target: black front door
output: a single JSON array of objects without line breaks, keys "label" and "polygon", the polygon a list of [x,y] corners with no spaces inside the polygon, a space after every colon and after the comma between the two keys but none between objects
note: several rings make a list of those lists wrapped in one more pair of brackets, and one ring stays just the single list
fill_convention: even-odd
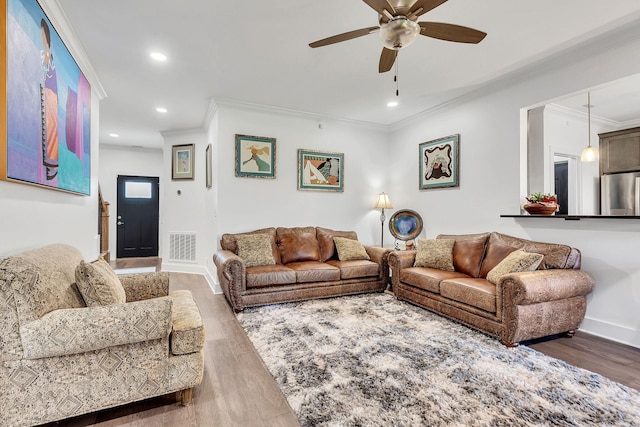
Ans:
[{"label": "black front door", "polygon": [[119,175],[117,179],[117,258],[158,256],[159,215],[159,177],[123,176]]}]

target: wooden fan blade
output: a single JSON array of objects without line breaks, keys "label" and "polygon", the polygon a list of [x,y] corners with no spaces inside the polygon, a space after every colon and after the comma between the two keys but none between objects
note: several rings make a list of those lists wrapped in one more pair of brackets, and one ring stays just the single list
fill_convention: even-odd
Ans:
[{"label": "wooden fan blade", "polygon": [[453,42],[476,44],[483,40],[487,34],[484,32],[471,28],[452,24],[433,22],[418,22],[421,28],[420,35]]},{"label": "wooden fan blade", "polygon": [[397,50],[387,49],[388,48],[383,48],[380,58],[379,65],[379,73],[388,72],[393,66],[395,62],[398,52]]},{"label": "wooden fan blade", "polygon": [[340,34],[336,35],[320,40],[310,43],[309,46],[313,48],[324,46],[336,43],[345,41],[359,37],[367,35],[379,30],[379,26],[364,28]]},{"label": "wooden fan blade", "polygon": [[390,4],[388,0],[363,0],[363,1],[382,16],[385,17],[385,23],[388,17],[384,10],[393,17],[396,13],[395,8]]},{"label": "wooden fan blade", "polygon": [[444,3],[449,0],[418,0],[409,8],[409,16],[413,15],[413,16],[417,17],[422,15],[430,11]]}]

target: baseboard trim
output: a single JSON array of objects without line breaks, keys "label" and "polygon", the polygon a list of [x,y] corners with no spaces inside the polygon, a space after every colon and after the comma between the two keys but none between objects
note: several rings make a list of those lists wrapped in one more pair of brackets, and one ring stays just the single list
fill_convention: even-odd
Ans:
[{"label": "baseboard trim", "polygon": [[640,348],[640,330],[638,330],[623,326],[614,324],[591,318],[587,317],[586,316],[579,330],[606,339],[637,348]]},{"label": "baseboard trim", "polygon": [[222,294],[222,290],[220,286],[216,283],[214,275],[204,266],[196,264],[167,263],[163,262],[161,267],[161,271],[182,273],[197,274],[204,276],[209,286],[212,290],[214,294]]}]

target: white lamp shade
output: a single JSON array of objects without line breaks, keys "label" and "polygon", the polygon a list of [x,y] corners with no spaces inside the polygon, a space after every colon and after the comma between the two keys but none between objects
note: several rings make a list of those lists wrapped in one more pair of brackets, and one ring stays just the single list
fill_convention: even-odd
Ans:
[{"label": "white lamp shade", "polygon": [[388,195],[387,194],[383,192],[378,195],[378,198],[374,207],[374,208],[379,209],[392,209],[393,207],[390,200]]},{"label": "white lamp shade", "polygon": [[584,162],[592,162],[598,160],[599,156],[598,149],[592,146],[588,146],[582,151],[581,156],[581,161]]}]

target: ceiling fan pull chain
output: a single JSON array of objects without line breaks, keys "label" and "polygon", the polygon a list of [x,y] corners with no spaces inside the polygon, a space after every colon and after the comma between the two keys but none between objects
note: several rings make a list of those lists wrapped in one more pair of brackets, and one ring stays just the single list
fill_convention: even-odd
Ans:
[{"label": "ceiling fan pull chain", "polygon": [[396,96],[399,97],[399,87],[398,70],[399,64],[398,66],[399,60],[399,54],[396,58],[395,65],[395,73],[394,80],[396,84]]}]

